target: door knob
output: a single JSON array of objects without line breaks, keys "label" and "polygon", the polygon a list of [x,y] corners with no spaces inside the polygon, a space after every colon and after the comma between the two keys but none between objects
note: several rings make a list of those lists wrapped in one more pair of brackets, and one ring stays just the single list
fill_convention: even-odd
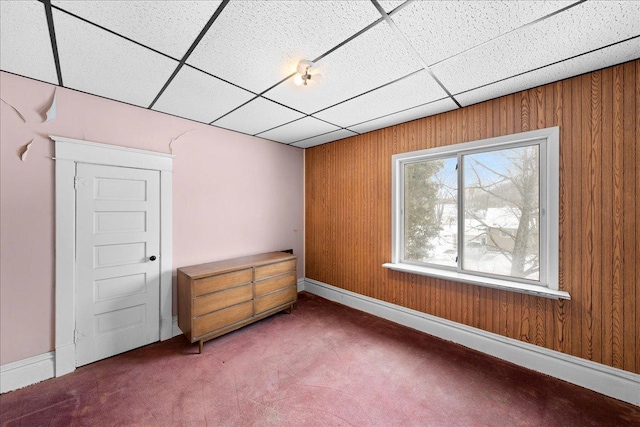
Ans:
[{"label": "door knob", "polygon": [[150,261],[155,261],[157,259],[155,255],[151,256],[150,259],[149,257]]}]

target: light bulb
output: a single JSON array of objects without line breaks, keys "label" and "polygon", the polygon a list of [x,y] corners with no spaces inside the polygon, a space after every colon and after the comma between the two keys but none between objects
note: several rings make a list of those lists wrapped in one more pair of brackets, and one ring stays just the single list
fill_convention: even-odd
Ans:
[{"label": "light bulb", "polygon": [[305,82],[300,74],[296,74],[294,77],[293,81],[295,85],[299,86],[303,84]]},{"label": "light bulb", "polygon": [[309,68],[313,68],[315,65],[312,61],[306,60],[301,60],[297,67],[297,72],[300,74],[305,74],[308,70]]}]

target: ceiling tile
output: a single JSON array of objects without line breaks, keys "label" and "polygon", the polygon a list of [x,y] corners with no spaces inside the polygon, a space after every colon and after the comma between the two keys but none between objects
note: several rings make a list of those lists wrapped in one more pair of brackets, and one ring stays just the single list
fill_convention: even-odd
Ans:
[{"label": "ceiling tile", "polygon": [[[288,0],[258,1],[229,1],[185,65],[155,104],[154,109],[205,123],[218,120],[214,125],[303,147],[329,142],[351,134],[344,127],[360,133],[456,108],[423,68],[422,58],[464,106],[634,59],[640,58],[640,1],[442,1],[377,0],[417,51],[410,50],[388,25],[370,0]],[[63,82],[66,87],[148,108],[178,64],[173,58],[181,58],[222,2],[181,0],[164,2],[142,1],[52,0]],[[43,1],[0,1],[0,69],[56,84],[57,78]],[[276,85],[293,72],[298,61],[326,54],[316,64],[324,79],[298,88],[289,80]],[[371,23],[376,25],[358,34]]]},{"label": "ceiling tile", "polygon": [[312,117],[304,117],[304,118],[260,134],[258,136],[268,139],[284,143],[291,143],[330,132],[340,128]]},{"label": "ceiling tile", "polygon": [[110,30],[178,59],[181,59],[220,4],[221,1],[128,1],[106,1],[102,0],[82,1],[52,1],[52,4]]},{"label": "ceiling tile", "polygon": [[338,130],[314,137],[302,140],[290,145],[297,147],[302,148],[308,148],[326,143],[335,141],[349,137],[357,135],[357,134],[351,131],[343,129]]},{"label": "ceiling tile", "polygon": [[271,1],[267,2],[233,1],[228,4],[189,58],[188,63],[255,92],[262,92],[292,73],[300,60],[316,58],[380,17],[377,11],[369,1],[324,1],[320,2],[304,1]]},{"label": "ceiling tile", "polygon": [[505,36],[436,65],[432,69],[448,89],[455,94],[565,59],[640,34],[640,2],[608,2],[586,2],[532,25],[511,33]]},{"label": "ceiling tile", "polygon": [[153,100],[177,66],[177,62],[70,16],[63,12],[53,10],[53,14],[64,86],[140,106],[147,107]]},{"label": "ceiling tile", "polygon": [[0,1],[0,40],[2,40],[0,52],[0,69],[17,74],[51,83],[57,84],[58,82],[45,12],[43,4],[36,2],[16,2]]},{"label": "ceiling tile", "polygon": [[456,104],[449,98],[444,99],[403,111],[349,127],[349,129],[359,133],[363,133],[391,126],[397,124],[414,120],[452,110],[457,108]]},{"label": "ceiling tile", "polygon": [[202,122],[208,123],[235,108],[254,97],[252,93],[236,87],[188,66],[183,66],[176,76],[154,105],[153,109]]},{"label": "ceiling tile", "polygon": [[575,1],[428,1],[424,2],[412,2],[392,17],[394,22],[417,50],[425,62],[430,65],[497,37],[569,5]]},{"label": "ceiling tile", "polygon": [[300,113],[263,98],[257,98],[246,104],[241,107],[213,123],[216,126],[238,131],[253,135],[292,121],[305,116]]},{"label": "ceiling tile", "polygon": [[457,95],[456,99],[464,106],[470,105],[490,99],[517,92],[577,75],[628,61],[638,57],[640,50],[640,37],[619,44],[546,67],[473,90]]},{"label": "ceiling tile", "polygon": [[405,0],[378,0],[378,2],[387,13],[391,13],[394,10],[401,5],[407,1]]},{"label": "ceiling tile", "polygon": [[340,126],[346,127],[430,102],[447,97],[446,93],[435,81],[428,72],[422,70],[404,79],[338,105],[316,114],[314,116]]},{"label": "ceiling tile", "polygon": [[417,59],[405,47],[386,23],[381,23],[345,45],[318,61],[318,71],[324,77],[315,85],[313,81],[307,86],[294,86],[292,78],[266,93],[265,96],[309,114],[333,105],[343,100],[356,96],[397,79],[422,68]]}]

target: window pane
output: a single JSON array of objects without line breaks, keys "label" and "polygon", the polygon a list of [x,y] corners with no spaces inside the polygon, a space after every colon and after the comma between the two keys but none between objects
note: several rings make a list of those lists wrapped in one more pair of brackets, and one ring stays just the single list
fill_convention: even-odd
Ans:
[{"label": "window pane", "polygon": [[468,155],[463,156],[464,172],[464,247],[462,255],[462,269],[467,270],[502,275],[539,281],[540,240],[539,221],[540,202],[539,177],[539,145],[532,145],[524,147],[513,148]]},{"label": "window pane", "polygon": [[406,164],[404,168],[404,260],[456,267],[457,252],[456,248],[457,230],[457,185],[456,158],[449,158]]}]

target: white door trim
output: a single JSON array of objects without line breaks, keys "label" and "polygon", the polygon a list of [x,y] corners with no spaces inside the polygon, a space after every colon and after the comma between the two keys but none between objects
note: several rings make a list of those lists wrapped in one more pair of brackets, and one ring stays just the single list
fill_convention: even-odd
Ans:
[{"label": "white door trim", "polygon": [[172,338],[172,169],[173,155],[92,142],[50,135],[55,142],[56,239],[55,248],[56,252],[55,305],[55,377],[75,371],[75,345],[74,341],[75,315],[75,196],[74,181],[77,162],[155,170],[160,171],[160,340]]}]

